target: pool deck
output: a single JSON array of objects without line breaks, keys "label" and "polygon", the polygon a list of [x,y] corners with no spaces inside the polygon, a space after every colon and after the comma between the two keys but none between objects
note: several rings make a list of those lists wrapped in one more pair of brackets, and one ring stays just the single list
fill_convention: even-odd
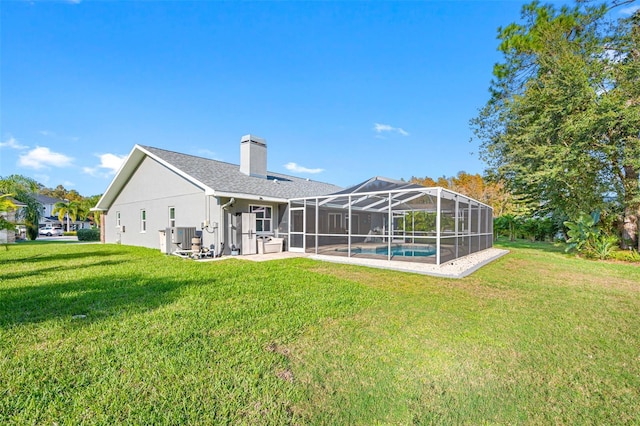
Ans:
[{"label": "pool deck", "polygon": [[485,265],[509,253],[508,250],[493,248],[481,251],[438,265],[413,262],[397,261],[352,257],[352,258],[327,255],[310,255],[311,259],[337,263],[349,264],[414,273],[439,277],[454,278],[463,278],[469,275]]}]

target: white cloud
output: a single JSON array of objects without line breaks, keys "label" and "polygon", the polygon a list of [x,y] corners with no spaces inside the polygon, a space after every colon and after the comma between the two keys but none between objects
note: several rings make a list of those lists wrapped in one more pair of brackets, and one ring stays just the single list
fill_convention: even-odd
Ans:
[{"label": "white cloud", "polygon": [[632,15],[637,11],[640,9],[640,5],[634,5],[620,9],[620,14],[623,15],[628,16]]},{"label": "white cloud", "polygon": [[25,154],[19,157],[19,165],[25,167],[36,169],[36,170],[45,168],[49,166],[58,167],[65,167],[70,165],[73,160],[72,158],[60,153],[52,152],[49,148],[38,146]]},{"label": "white cloud", "polygon": [[380,133],[384,131],[389,131],[393,130],[393,127],[389,125],[376,123],[374,125],[374,131],[377,131],[375,132]]},{"label": "white cloud", "polygon": [[0,148],[9,148],[13,149],[20,150],[28,149],[28,146],[23,145],[18,142],[15,138],[11,137],[6,141],[4,142],[0,142]]},{"label": "white cloud", "polygon": [[288,163],[283,166],[288,170],[292,172],[301,173],[308,173],[313,174],[320,173],[324,171],[324,169],[320,168],[316,168],[312,169],[301,166],[293,162]]},{"label": "white cloud", "polygon": [[110,174],[115,174],[119,169],[126,159],[126,155],[119,156],[119,155],[107,153],[108,154],[103,154],[99,156],[101,163],[98,167],[103,168],[110,170]]},{"label": "white cloud", "polygon": [[212,159],[217,159],[217,155],[215,152],[208,149],[202,148],[203,149],[199,149],[196,151],[199,156],[200,154],[200,156]]},{"label": "white cloud", "polygon": [[83,173],[87,174],[91,176],[98,177],[100,176],[100,174],[98,170],[98,167],[86,167],[86,166],[82,168]]},{"label": "white cloud", "polygon": [[100,164],[94,167],[83,167],[83,172],[92,176],[99,177],[107,177],[113,175],[118,171],[125,160],[127,155],[120,156],[115,154],[107,153],[96,156],[100,159]]},{"label": "white cloud", "polygon": [[409,136],[409,133],[402,128],[398,127],[394,127],[390,125],[386,124],[374,123],[374,125],[373,130],[378,134],[380,134],[384,132],[394,132],[398,133],[403,136]]}]

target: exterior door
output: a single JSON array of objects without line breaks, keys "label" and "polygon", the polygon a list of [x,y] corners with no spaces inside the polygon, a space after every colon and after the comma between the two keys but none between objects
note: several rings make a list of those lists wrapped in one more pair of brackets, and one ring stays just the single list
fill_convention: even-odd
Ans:
[{"label": "exterior door", "polygon": [[242,219],[242,240],[241,247],[242,255],[257,254],[256,223],[256,213],[242,213],[241,217]]},{"label": "exterior door", "polygon": [[289,251],[296,252],[305,252],[305,237],[304,233],[305,225],[305,209],[301,207],[299,208],[290,208],[290,218],[289,247]]}]

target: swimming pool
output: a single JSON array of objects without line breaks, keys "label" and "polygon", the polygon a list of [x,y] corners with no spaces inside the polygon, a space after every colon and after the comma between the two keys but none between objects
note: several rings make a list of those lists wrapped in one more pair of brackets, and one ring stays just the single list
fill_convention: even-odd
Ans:
[{"label": "swimming pool", "polygon": [[[436,252],[435,248],[430,246],[407,245],[403,244],[401,245],[395,244],[391,246],[391,253],[392,257],[398,256],[405,257],[425,257],[434,256]],[[385,245],[386,246],[368,247],[351,247],[351,254],[367,254],[388,256],[389,251],[389,247]],[[335,251],[346,252],[349,250],[345,248],[340,248]]]}]

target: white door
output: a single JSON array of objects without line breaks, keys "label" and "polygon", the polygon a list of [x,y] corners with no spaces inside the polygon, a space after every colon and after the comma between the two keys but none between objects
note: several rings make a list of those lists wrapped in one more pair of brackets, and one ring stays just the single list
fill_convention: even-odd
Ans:
[{"label": "white door", "polygon": [[257,254],[256,231],[256,213],[242,213],[242,230],[242,240],[241,247],[242,255]]}]

